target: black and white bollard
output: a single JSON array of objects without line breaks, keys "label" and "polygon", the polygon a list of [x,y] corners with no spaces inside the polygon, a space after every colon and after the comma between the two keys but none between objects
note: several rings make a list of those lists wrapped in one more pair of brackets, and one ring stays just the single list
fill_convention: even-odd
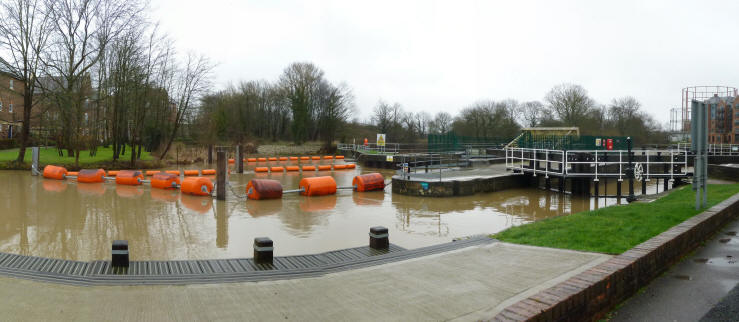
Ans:
[{"label": "black and white bollard", "polygon": [[114,240],[112,244],[112,256],[111,265],[114,267],[129,267],[129,249],[127,240]]},{"label": "black and white bollard", "polygon": [[273,264],[273,242],[270,238],[266,237],[258,237],[254,239],[254,262],[258,264]]},{"label": "black and white bollard", "polygon": [[381,250],[389,249],[389,239],[388,228],[381,226],[370,227],[369,237],[370,235],[370,240],[369,242],[370,248]]}]

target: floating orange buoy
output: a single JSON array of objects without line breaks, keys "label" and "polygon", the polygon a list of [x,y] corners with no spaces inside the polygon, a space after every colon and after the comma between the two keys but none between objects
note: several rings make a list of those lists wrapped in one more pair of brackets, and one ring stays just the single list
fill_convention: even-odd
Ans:
[{"label": "floating orange buoy", "polygon": [[248,198],[253,200],[274,199],[278,199],[282,197],[283,192],[283,188],[280,182],[276,180],[266,179],[253,179],[249,181],[246,187],[246,193]]},{"label": "floating orange buoy", "polygon": [[270,157],[269,156],[268,161],[276,161],[278,160],[277,157]]},{"label": "floating orange buoy", "polygon": [[342,155],[339,155],[335,156],[335,159],[342,159],[346,158]]},{"label": "floating orange buoy", "polygon": [[180,182],[180,177],[176,175],[162,172],[163,173],[158,173],[153,176],[151,180],[151,187],[161,189],[176,189]]},{"label": "floating orange buoy", "polygon": [[289,160],[292,161],[296,161],[300,158],[296,157],[289,157]]},{"label": "floating orange buoy", "polygon": [[146,176],[152,176],[158,173],[163,173],[162,171],[156,170],[149,170],[145,172]]},{"label": "floating orange buoy", "polygon": [[288,159],[288,157],[279,157],[279,161],[287,161]]},{"label": "floating orange buoy", "polygon": [[368,174],[361,175],[354,177],[352,183],[355,191],[363,192],[366,191],[382,190],[385,186],[384,177],[379,173],[370,173]]},{"label": "floating orange buoy", "polygon": [[269,170],[269,168],[267,167],[257,167],[253,170],[256,172],[268,172]]},{"label": "floating orange buoy", "polygon": [[103,169],[84,169],[79,171],[79,173],[77,176],[77,182],[84,183],[99,183],[104,182],[105,172]]},{"label": "floating orange buoy", "polygon": [[336,164],[333,166],[334,170],[339,170],[346,169],[346,164]]},{"label": "floating orange buoy", "polygon": [[319,156],[312,156],[311,159],[314,160],[321,160],[321,157]]},{"label": "floating orange buoy", "polygon": [[231,164],[235,163],[235,160],[233,159],[228,159],[228,163]]},{"label": "floating orange buoy", "polygon": [[331,169],[331,165],[319,165],[318,167],[318,171],[330,171]]},{"label": "floating orange buoy", "polygon": [[248,158],[247,161],[250,162],[257,162],[257,158]]},{"label": "floating orange buoy", "polygon": [[306,156],[302,156],[301,155],[300,160],[310,160],[310,157]]},{"label": "floating orange buoy", "polygon": [[299,182],[299,186],[303,191],[299,192],[303,195],[308,196],[318,196],[335,194],[337,189],[337,185],[333,177],[329,176],[322,176],[320,177],[316,177],[304,178]]},{"label": "floating orange buoy", "polygon": [[180,171],[178,170],[169,170],[165,171],[166,173],[173,174],[178,176],[180,175]]},{"label": "floating orange buoy", "polygon": [[283,167],[277,166],[276,167],[272,167],[270,168],[270,172],[284,172],[285,169]]},{"label": "floating orange buoy", "polygon": [[300,169],[300,167],[298,166],[287,166],[286,169],[286,171],[299,171]]},{"label": "floating orange buoy", "polygon": [[346,164],[346,169],[354,169],[356,165],[354,164]]},{"label": "floating orange buoy", "polygon": [[261,157],[257,159],[259,162],[266,162],[267,160],[267,158]]},{"label": "floating orange buoy", "polygon": [[49,179],[63,180],[68,173],[66,169],[67,168],[51,165],[46,165],[43,172],[43,177]]},{"label": "floating orange buoy", "polygon": [[183,193],[192,194],[190,195],[209,196],[213,189],[213,184],[211,180],[207,178],[203,177],[187,177],[182,181],[181,190]]},{"label": "floating orange buoy", "polygon": [[142,180],[144,179],[144,175],[140,171],[128,170],[121,170],[116,177],[116,184],[123,185],[140,185]]},{"label": "floating orange buoy", "polygon": [[331,156],[325,156],[322,158],[327,159],[332,159],[335,157]]},{"label": "floating orange buoy", "polygon": [[302,171],[315,171],[316,169],[316,167],[314,166],[303,166],[302,169]]},{"label": "floating orange buoy", "polygon": [[80,173],[76,171],[68,171],[66,175],[67,176],[76,176]]},{"label": "floating orange buoy", "polygon": [[205,169],[203,170],[202,171],[202,175],[214,175],[216,174],[216,170],[214,169]]},{"label": "floating orange buoy", "polygon": [[111,171],[108,171],[107,175],[111,177],[116,176],[118,175],[119,171],[113,170],[109,170]]},{"label": "floating orange buoy", "polygon": [[197,176],[199,175],[199,171],[197,170],[184,170],[183,173],[186,176]]}]

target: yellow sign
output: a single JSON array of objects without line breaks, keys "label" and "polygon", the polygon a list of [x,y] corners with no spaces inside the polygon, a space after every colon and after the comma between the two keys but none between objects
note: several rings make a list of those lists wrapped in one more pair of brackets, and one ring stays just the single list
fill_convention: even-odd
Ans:
[{"label": "yellow sign", "polygon": [[377,146],[381,146],[384,147],[386,142],[385,138],[385,134],[377,134],[377,138],[376,142]]},{"label": "yellow sign", "polygon": [[388,155],[387,157],[386,155],[386,162],[393,162],[393,157],[392,155]]}]

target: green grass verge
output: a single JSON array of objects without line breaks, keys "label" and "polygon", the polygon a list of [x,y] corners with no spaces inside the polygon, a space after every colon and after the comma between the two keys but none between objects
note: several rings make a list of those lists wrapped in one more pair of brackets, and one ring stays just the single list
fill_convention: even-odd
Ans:
[{"label": "green grass verge", "polygon": [[[113,151],[112,147],[105,148],[99,147],[95,156],[91,157],[88,151],[81,151],[79,163],[80,167],[93,166],[112,162]],[[56,148],[52,147],[44,148],[40,150],[40,164],[71,165],[75,165],[75,157],[66,157],[66,149],[64,156],[59,156]],[[19,149],[14,149],[0,150],[0,163],[7,167],[17,159]],[[128,162],[130,159],[130,146],[126,149],[127,154],[121,157],[118,162]],[[30,164],[32,156],[31,149],[28,148],[24,157],[24,162]],[[142,151],[141,161],[148,161],[153,160],[153,157],[147,152]]]},{"label": "green grass verge", "polygon": [[[694,210],[695,192],[687,185],[674,191],[668,195],[650,203],[637,203],[610,207],[547,219],[510,228],[491,237],[507,242],[530,245],[614,254],[620,254],[707,209]],[[708,208],[739,192],[739,184],[729,184],[725,185],[708,185]]]}]

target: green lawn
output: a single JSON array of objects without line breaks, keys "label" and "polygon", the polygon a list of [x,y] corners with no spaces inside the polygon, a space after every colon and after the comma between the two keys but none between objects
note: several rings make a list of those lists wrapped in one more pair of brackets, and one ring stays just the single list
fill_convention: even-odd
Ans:
[{"label": "green lawn", "polygon": [[[707,209],[695,210],[695,193],[690,186],[683,186],[664,197],[650,203],[636,203],[619,206],[615,206],[563,216],[555,217],[511,228],[494,235],[494,238],[507,242],[521,244],[614,254],[620,254]],[[729,184],[725,185],[708,185],[708,208],[739,192],[739,184]]]},{"label": "green lawn", "polygon": [[[65,152],[65,156],[61,157],[58,154],[57,149],[53,147],[41,148],[40,155],[40,163],[44,164],[67,165],[75,163],[75,157],[66,157],[66,150]],[[87,164],[92,164],[111,161],[113,153],[112,147],[107,148],[99,147],[95,156],[91,158],[88,151],[80,151],[80,166]],[[14,149],[0,150],[0,163],[14,161],[17,157],[19,148]],[[30,164],[32,156],[31,149],[27,148],[24,161]],[[130,148],[126,149],[127,154],[121,157],[120,161],[126,161],[130,160]],[[152,160],[150,153],[142,151],[142,155],[141,160]]]}]

